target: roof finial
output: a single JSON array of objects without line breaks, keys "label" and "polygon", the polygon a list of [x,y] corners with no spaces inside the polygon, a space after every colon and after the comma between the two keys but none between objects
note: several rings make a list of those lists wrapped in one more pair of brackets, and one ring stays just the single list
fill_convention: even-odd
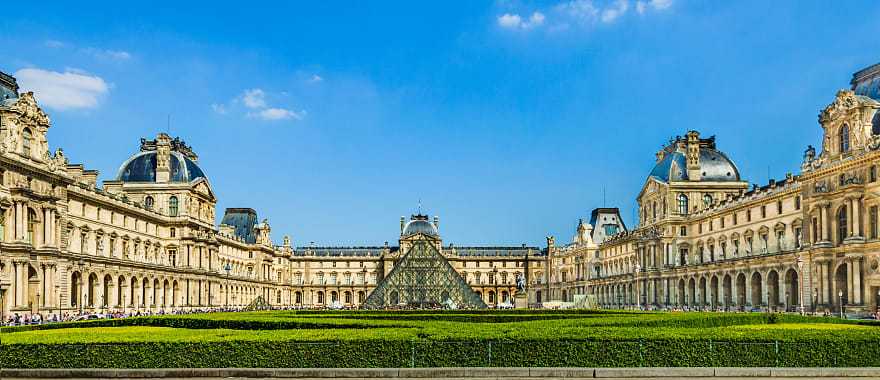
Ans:
[{"label": "roof finial", "polygon": [[418,204],[418,214],[421,215],[421,200],[419,197]]}]

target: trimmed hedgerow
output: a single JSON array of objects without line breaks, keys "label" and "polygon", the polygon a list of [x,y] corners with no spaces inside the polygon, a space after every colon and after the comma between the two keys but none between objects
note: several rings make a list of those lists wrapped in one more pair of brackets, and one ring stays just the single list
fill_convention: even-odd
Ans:
[{"label": "trimmed hedgerow", "polygon": [[41,368],[276,367],[587,366],[880,366],[880,328],[875,324],[829,318],[811,318],[789,315],[714,313],[671,313],[487,312],[374,312],[366,313],[263,312],[165,316],[93,321],[48,325],[37,328],[4,328],[0,337],[0,368]]},{"label": "trimmed hedgerow", "polygon": [[596,340],[572,341],[537,340],[519,341],[459,341],[381,340],[324,342],[320,343],[240,341],[200,343],[174,342],[152,342],[117,344],[24,344],[4,345],[0,355],[0,366],[7,368],[173,368],[262,367],[437,367],[486,366],[621,367],[644,366],[743,366],[756,367],[779,366],[795,367],[808,366],[880,366],[880,347],[874,342],[848,342],[832,340],[805,342],[739,342],[663,339],[659,340],[615,341]]}]

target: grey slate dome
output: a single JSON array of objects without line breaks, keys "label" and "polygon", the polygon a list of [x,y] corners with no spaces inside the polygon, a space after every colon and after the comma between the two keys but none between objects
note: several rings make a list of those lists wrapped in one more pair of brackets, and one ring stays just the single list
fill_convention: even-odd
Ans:
[{"label": "grey slate dome", "polygon": [[427,217],[423,218],[419,218],[419,216],[414,216],[414,219],[408,222],[405,226],[403,231],[402,236],[408,236],[413,235],[419,233],[424,234],[430,236],[439,236],[437,229],[432,223],[427,220]]},{"label": "grey slate dome", "polygon": [[[157,151],[142,151],[132,156],[121,165],[117,175],[117,180],[124,182],[156,182]],[[207,178],[202,170],[193,160],[181,153],[176,151],[170,151],[170,182],[188,183],[199,178]]]},{"label": "grey slate dome", "polygon": [[[723,153],[715,149],[701,147],[700,154],[701,181],[708,181],[721,182],[730,181],[740,181],[740,174],[735,164]],[[687,164],[685,154],[675,151],[666,155],[652,170],[650,176],[654,177],[663,182],[678,181],[690,181],[687,170]]]}]

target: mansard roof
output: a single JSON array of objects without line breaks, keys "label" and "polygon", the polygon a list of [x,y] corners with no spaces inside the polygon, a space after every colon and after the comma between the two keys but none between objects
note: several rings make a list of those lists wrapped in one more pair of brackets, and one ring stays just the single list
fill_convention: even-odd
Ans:
[{"label": "mansard roof", "polygon": [[256,210],[249,208],[226,208],[221,224],[228,225],[234,227],[234,231],[235,235],[242,239],[247,243],[252,244],[256,244],[256,236],[254,230],[254,228],[258,222]]}]

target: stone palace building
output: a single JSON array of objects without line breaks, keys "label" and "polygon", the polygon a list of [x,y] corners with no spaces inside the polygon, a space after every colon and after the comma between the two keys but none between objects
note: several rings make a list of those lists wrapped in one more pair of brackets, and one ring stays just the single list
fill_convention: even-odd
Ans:
[{"label": "stone palace building", "polygon": [[328,307],[358,307],[415,239],[429,239],[488,306],[508,304],[516,291],[515,278],[529,269],[531,282],[539,283],[545,258],[541,249],[534,247],[473,247],[442,245],[438,219],[416,214],[408,221],[401,216],[399,244],[357,247],[295,247],[286,235],[280,245],[273,244],[270,225],[249,208],[228,208],[218,225],[215,217],[216,194],[192,147],[161,132],[154,140],[140,139],[140,150],[124,161],[114,179],[98,184],[98,172],[69,162],[60,148],[50,152],[47,135],[52,123],[31,93],[19,93],[15,78],[0,72],[0,268],[0,311],[3,315],[113,310],[166,311],[248,305],[256,300],[274,306]]},{"label": "stone palace building", "polygon": [[113,310],[167,311],[265,303],[274,306],[327,307],[359,307],[417,242],[428,242],[454,269],[487,306],[510,305],[517,291],[516,277],[525,276],[528,303],[531,307],[586,306],[591,299],[603,307],[794,310],[864,313],[876,310],[880,296],[880,180],[880,63],[855,73],[850,89],[842,90],[818,116],[823,136],[820,148],[807,147],[799,172],[759,187],[742,179],[732,157],[720,150],[717,140],[692,130],[672,141],[656,154],[656,162],[637,198],[640,213],[637,225],[628,230],[617,208],[596,208],[587,222],[579,222],[570,244],[557,245],[554,237],[547,237],[547,247],[457,246],[441,243],[439,218],[418,214],[400,220],[400,235],[395,245],[341,247],[295,246],[287,235],[278,246],[272,241],[270,224],[250,208],[228,208],[218,224],[215,212],[217,197],[193,149],[181,140],[161,133],[153,140],[141,139],[139,151],[124,161],[114,179],[98,184],[98,172],[69,162],[60,148],[50,152],[47,136],[51,123],[32,93],[20,93],[14,77],[0,74],[0,313],[47,313]]},{"label": "stone palace building", "polygon": [[548,237],[549,282],[543,287],[553,298],[571,302],[576,294],[594,295],[601,306],[608,307],[792,310],[844,312],[855,314],[875,311],[880,300],[880,234],[878,216],[880,204],[880,182],[877,175],[880,164],[880,63],[855,73],[849,89],[840,90],[818,117],[822,140],[818,150],[810,146],[805,151],[800,172],[758,187],[743,180],[731,156],[721,151],[715,137],[704,138],[695,130],[675,139],[656,154],[656,164],[647,177],[637,199],[639,210],[639,227],[606,236],[600,241],[590,241],[577,236],[572,244],[556,248],[554,239]]}]

